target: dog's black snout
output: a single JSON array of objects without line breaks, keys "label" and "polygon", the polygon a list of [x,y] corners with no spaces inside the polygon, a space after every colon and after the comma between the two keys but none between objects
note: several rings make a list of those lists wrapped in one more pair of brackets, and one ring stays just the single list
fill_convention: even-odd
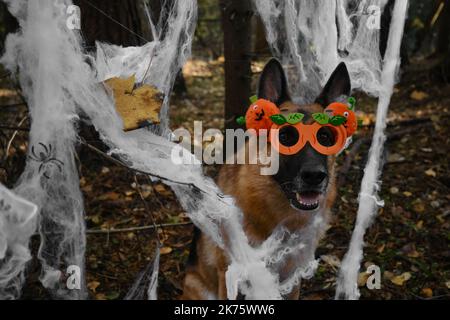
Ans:
[{"label": "dog's black snout", "polygon": [[322,171],[321,171],[306,170],[301,172],[300,176],[303,182],[307,184],[312,186],[316,186],[322,183],[327,176],[327,173]]}]

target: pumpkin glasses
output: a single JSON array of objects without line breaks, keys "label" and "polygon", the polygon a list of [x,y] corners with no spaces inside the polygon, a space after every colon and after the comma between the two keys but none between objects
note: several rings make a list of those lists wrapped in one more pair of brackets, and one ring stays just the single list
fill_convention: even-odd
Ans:
[{"label": "pumpkin glasses", "polygon": [[331,155],[339,153],[345,146],[347,138],[346,130],[343,125],[335,126],[328,124],[322,125],[318,123],[315,123],[308,125],[300,123],[293,125],[287,123],[282,125],[273,124],[270,130],[269,136],[269,140],[276,150],[280,153],[286,155],[292,155],[297,153],[304,148],[307,142],[318,152],[325,155]]},{"label": "pumpkin glasses", "polygon": [[308,142],[318,152],[325,155],[331,155],[339,153],[345,146],[348,137],[352,136],[357,128],[357,120],[354,111],[355,99],[351,97],[349,100],[349,105],[343,103],[335,102],[326,107],[323,113],[315,113],[311,115],[315,122],[308,125],[301,122],[304,116],[302,113],[293,113],[286,116],[282,115],[277,106],[268,100],[251,97],[252,103],[248,109],[245,117],[239,117],[237,120],[240,125],[246,124],[247,129],[254,129],[259,134],[259,130],[264,129],[269,130],[269,140],[276,150],[280,153],[286,155],[292,155],[298,153]]}]

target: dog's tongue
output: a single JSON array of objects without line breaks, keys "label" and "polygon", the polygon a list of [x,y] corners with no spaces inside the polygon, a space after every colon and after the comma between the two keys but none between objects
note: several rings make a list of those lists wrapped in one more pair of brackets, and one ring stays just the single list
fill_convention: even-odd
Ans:
[{"label": "dog's tongue", "polygon": [[297,193],[296,196],[298,202],[305,204],[311,205],[317,203],[319,199],[320,194],[317,192],[306,192],[302,193]]}]

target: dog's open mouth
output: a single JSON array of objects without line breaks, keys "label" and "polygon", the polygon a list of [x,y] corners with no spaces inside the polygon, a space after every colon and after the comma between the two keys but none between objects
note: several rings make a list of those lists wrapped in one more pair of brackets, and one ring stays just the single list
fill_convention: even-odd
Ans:
[{"label": "dog's open mouth", "polygon": [[300,210],[307,211],[314,210],[318,208],[320,204],[320,201],[321,193],[316,191],[306,191],[304,192],[299,192],[295,193],[295,199],[291,199],[291,205],[295,208]]}]

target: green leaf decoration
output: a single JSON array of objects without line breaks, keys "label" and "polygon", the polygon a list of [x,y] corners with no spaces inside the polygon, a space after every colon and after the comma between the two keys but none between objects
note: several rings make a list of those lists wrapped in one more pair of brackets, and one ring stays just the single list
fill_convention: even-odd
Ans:
[{"label": "green leaf decoration", "polygon": [[286,123],[287,121],[285,117],[281,114],[276,114],[271,116],[270,115],[270,119],[273,120],[271,121],[278,125],[282,125]]},{"label": "green leaf decoration", "polygon": [[349,97],[348,102],[350,105],[350,110],[354,110],[355,108],[356,103],[356,99],[353,97]]},{"label": "green leaf decoration", "polygon": [[363,124],[363,119],[358,119],[357,122],[358,127],[362,126]]},{"label": "green leaf decoration", "polygon": [[328,115],[324,113],[316,113],[312,114],[313,119],[318,123],[322,125],[327,124],[328,124],[330,119]]},{"label": "green leaf decoration", "polygon": [[243,116],[241,116],[236,119],[237,124],[241,125],[245,125],[246,121],[245,117]]},{"label": "green leaf decoration", "polygon": [[249,98],[249,99],[252,104],[256,102],[258,100],[258,96],[256,95],[252,96]]},{"label": "green leaf decoration", "polygon": [[290,113],[287,118],[287,122],[292,125],[294,125],[300,122],[301,122],[304,117],[304,114],[300,113]]},{"label": "green leaf decoration", "polygon": [[329,123],[335,126],[337,126],[341,125],[346,122],[347,119],[343,116],[337,115],[338,116],[334,116],[331,118],[330,119]]}]

